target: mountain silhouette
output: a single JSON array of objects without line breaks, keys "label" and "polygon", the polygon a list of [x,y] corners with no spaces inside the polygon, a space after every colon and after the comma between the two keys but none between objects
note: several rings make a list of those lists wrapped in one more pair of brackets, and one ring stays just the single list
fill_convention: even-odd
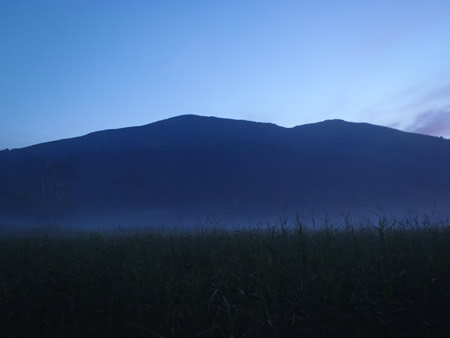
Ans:
[{"label": "mountain silhouette", "polygon": [[249,213],[274,215],[284,209],[295,210],[310,208],[324,211],[339,210],[348,212],[378,206],[389,208],[419,208],[437,203],[440,207],[450,209],[450,140],[410,133],[364,123],[352,123],[339,120],[331,120],[289,128],[281,127],[273,124],[190,115],[184,115],[141,126],[95,132],[84,136],[39,144],[24,148],[0,151],[0,214],[5,217],[22,216],[32,218],[73,215],[165,210],[173,214],[186,210],[201,212],[207,210],[223,215],[230,213],[237,215]]}]

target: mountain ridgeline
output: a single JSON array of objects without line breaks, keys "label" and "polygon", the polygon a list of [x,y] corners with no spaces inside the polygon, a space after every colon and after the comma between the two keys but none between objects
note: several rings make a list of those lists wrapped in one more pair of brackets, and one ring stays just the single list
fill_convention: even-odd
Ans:
[{"label": "mountain ridgeline", "polygon": [[0,215],[6,217],[20,216],[35,217],[74,215],[166,210],[173,215],[188,210],[221,214],[244,215],[248,213],[270,215],[285,210],[313,209],[325,212],[332,211],[352,212],[377,206],[400,210],[428,208],[434,205],[450,211],[450,140],[403,132],[388,128],[362,123],[351,123],[340,120],[332,120],[289,128],[280,127],[274,124],[185,115],[142,126],[95,132],[84,136],[40,144],[24,148],[0,151]]}]

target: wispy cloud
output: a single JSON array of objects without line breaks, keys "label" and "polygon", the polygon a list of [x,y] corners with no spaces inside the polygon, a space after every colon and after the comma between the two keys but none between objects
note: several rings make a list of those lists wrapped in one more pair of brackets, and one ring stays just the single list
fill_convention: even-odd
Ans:
[{"label": "wispy cloud", "polygon": [[450,84],[447,84],[427,93],[418,100],[406,107],[407,111],[416,112],[415,120],[406,128],[409,131],[436,136],[442,136],[450,139]]},{"label": "wispy cloud", "polygon": [[440,102],[445,101],[449,101],[450,99],[450,84],[447,85],[439,88],[435,90],[428,93],[418,100],[404,107],[405,110],[409,110],[409,111],[426,106],[439,104]]},{"label": "wispy cloud", "polygon": [[436,100],[445,99],[449,99],[450,97],[450,84],[447,85],[438,89],[434,91],[429,93],[424,99],[424,102],[432,101]]},{"label": "wispy cloud", "polygon": [[405,130],[417,133],[443,137],[450,138],[450,107],[446,107],[438,110],[430,110],[417,115],[413,123],[408,126]]}]

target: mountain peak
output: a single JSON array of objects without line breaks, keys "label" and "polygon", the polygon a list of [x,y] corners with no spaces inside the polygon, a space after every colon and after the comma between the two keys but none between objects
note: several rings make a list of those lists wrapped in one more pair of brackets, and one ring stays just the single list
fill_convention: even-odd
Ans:
[{"label": "mountain peak", "polygon": [[[52,207],[57,211],[67,205],[75,206],[68,211],[80,214],[97,205],[99,213],[121,209],[125,213],[141,208],[151,210],[180,210],[184,208],[219,210],[225,214],[250,210],[273,212],[287,203],[294,208],[357,208],[382,203],[393,205],[398,202],[412,207],[434,200],[448,201],[450,190],[448,175],[450,168],[450,144],[431,137],[401,132],[390,128],[335,119],[291,128],[283,128],[272,124],[194,115],[181,115],[143,126],[101,131],[76,138],[57,141],[8,152],[0,152],[0,214],[17,210],[38,215]],[[52,198],[42,199],[42,181],[53,190]],[[24,200],[24,192],[30,197]],[[58,200],[62,196],[68,200]]]},{"label": "mountain peak", "polygon": [[347,121],[346,120],[340,119],[339,119],[329,119],[322,121],[325,123],[352,123]]}]

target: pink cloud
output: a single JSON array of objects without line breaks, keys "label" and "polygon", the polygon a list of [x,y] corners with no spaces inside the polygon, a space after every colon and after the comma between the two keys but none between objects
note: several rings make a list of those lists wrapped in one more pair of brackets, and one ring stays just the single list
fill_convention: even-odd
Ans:
[{"label": "pink cloud", "polygon": [[409,126],[406,129],[411,132],[429,135],[436,136],[442,136],[450,139],[450,107],[447,107],[443,109],[434,110],[430,110],[422,113],[416,116],[415,121]]},{"label": "pink cloud", "polygon": [[450,98],[450,83],[449,85],[442,87],[428,94],[423,100],[425,102],[433,101],[438,100],[445,98]]},{"label": "pink cloud", "polygon": [[430,92],[419,100],[405,107],[405,110],[409,110],[419,108],[424,106],[425,105],[436,104],[437,101],[445,100],[450,99],[450,85],[449,85],[442,87]]}]

